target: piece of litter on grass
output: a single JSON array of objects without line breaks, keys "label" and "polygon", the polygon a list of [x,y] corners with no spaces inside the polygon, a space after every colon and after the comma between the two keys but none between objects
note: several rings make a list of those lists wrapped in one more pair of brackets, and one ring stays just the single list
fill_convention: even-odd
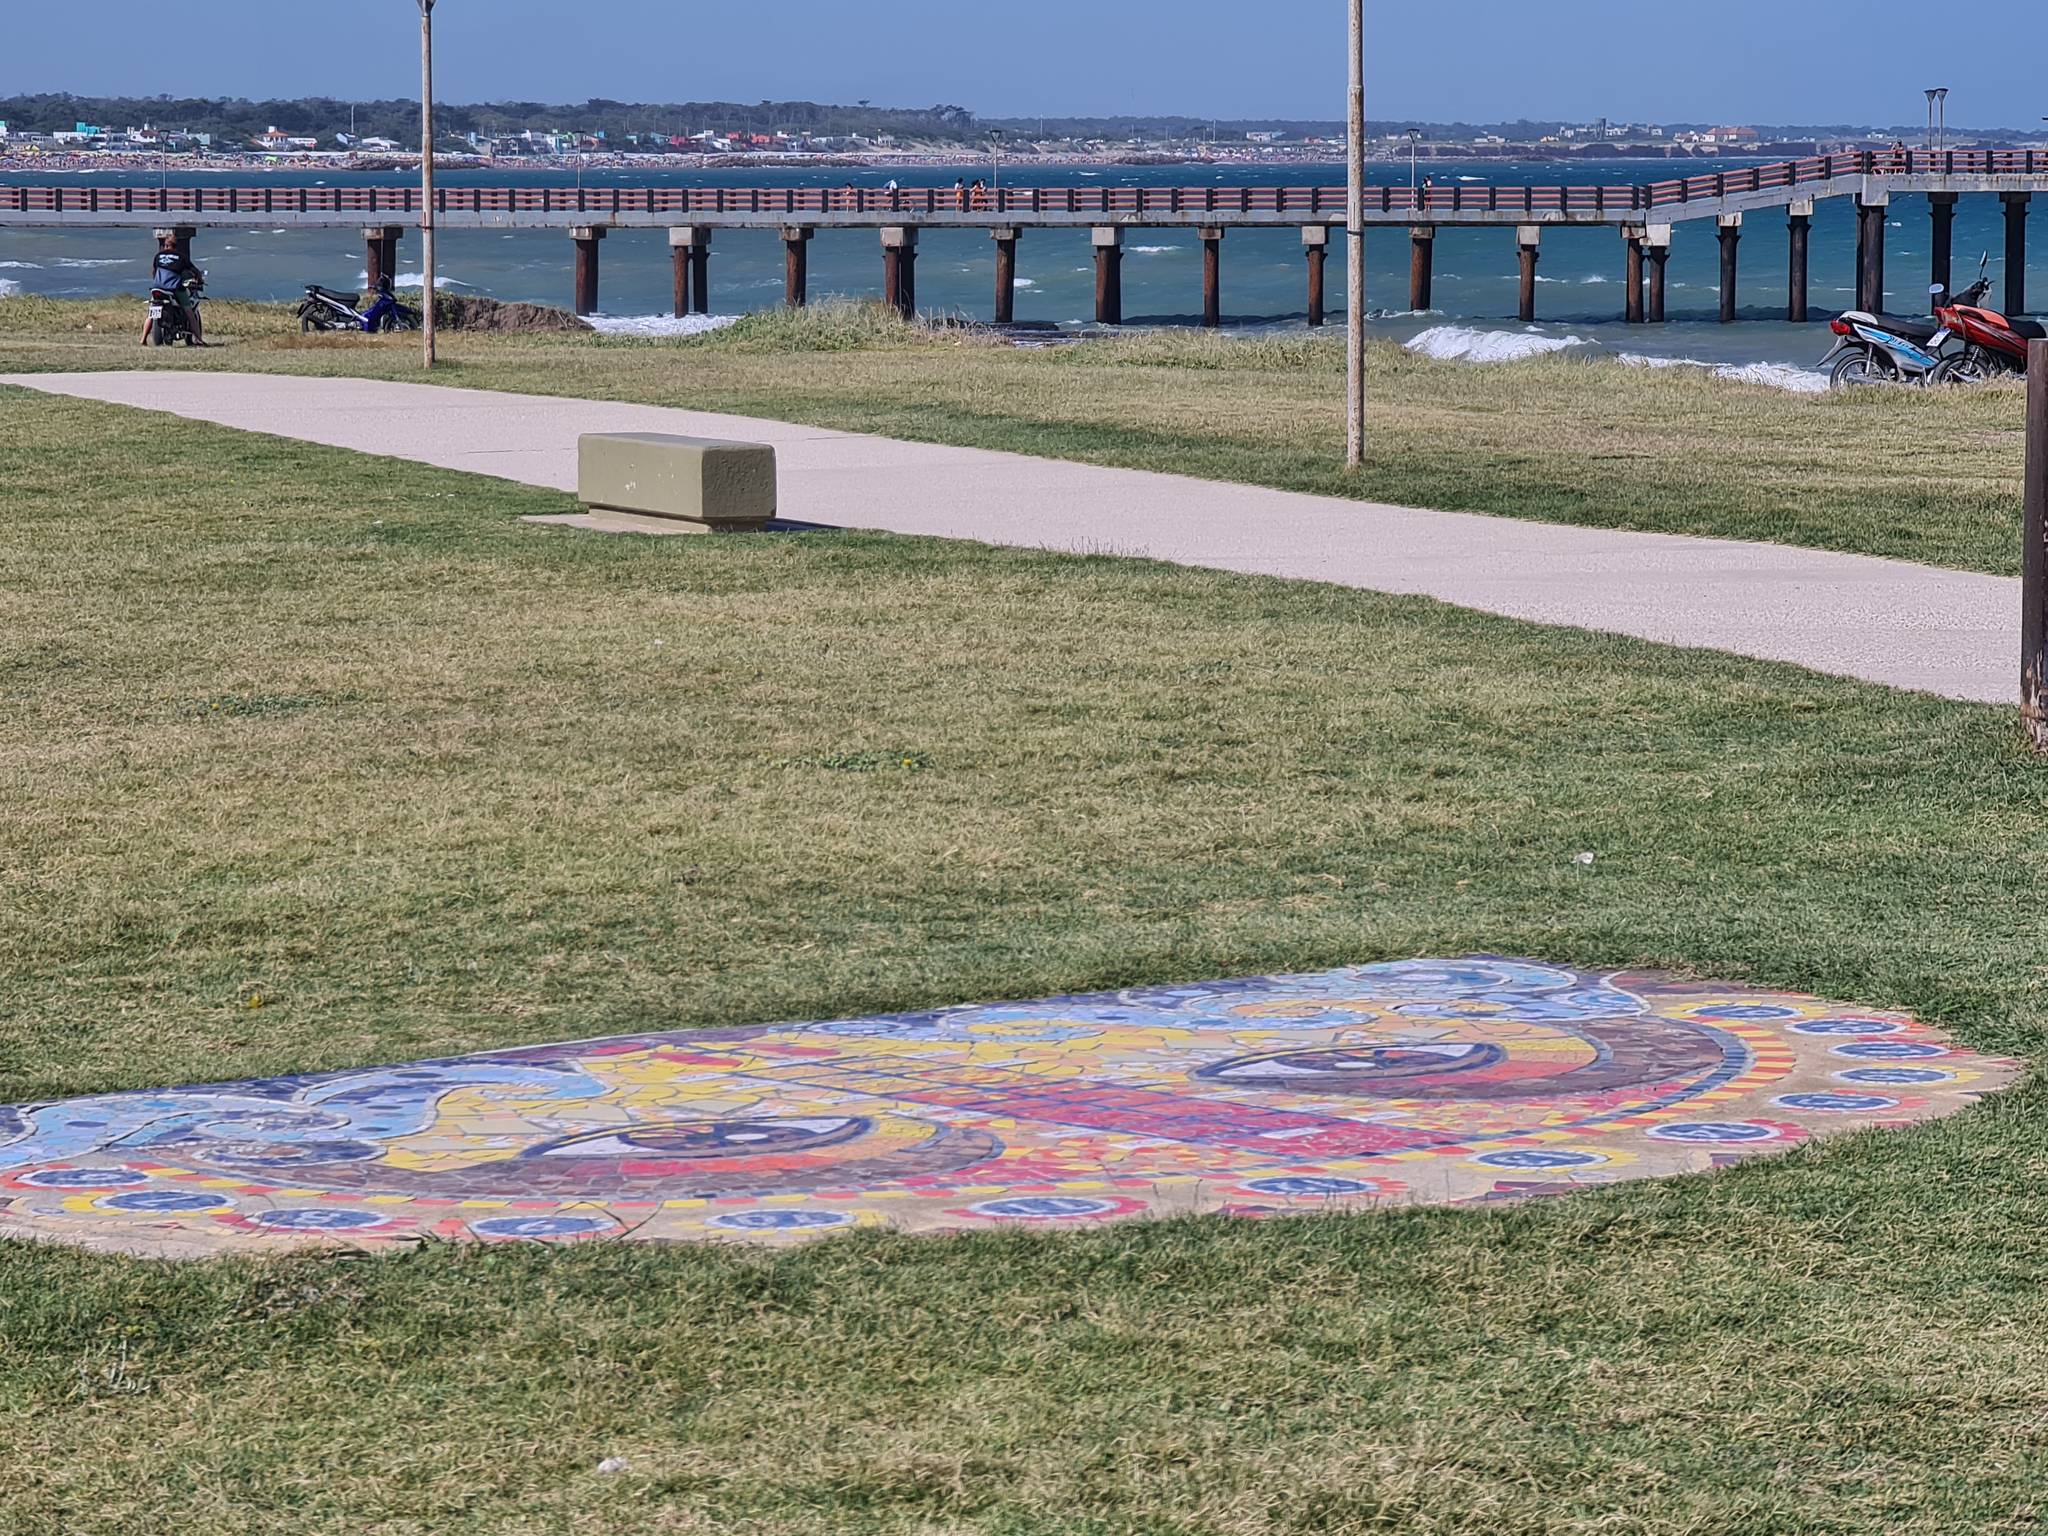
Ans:
[{"label": "piece of litter on grass", "polygon": [[607,1457],[599,1463],[596,1470],[601,1474],[612,1474],[626,1470],[628,1464],[625,1457]]},{"label": "piece of litter on grass", "polygon": [[1591,868],[1595,862],[1595,853],[1588,851],[1581,851],[1575,857],[1575,861],[1580,867]]}]

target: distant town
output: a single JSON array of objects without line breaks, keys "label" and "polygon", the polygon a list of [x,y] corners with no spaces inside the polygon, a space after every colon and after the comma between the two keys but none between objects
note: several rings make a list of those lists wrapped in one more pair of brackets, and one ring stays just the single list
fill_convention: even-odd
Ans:
[{"label": "distant town", "polygon": [[[1122,163],[1204,160],[1274,163],[1333,160],[1346,150],[1342,125],[1334,122],[1229,121],[1194,118],[986,119],[958,106],[907,109],[797,103],[644,105],[595,100],[580,106],[438,104],[436,157],[456,164],[734,162],[780,159],[868,164],[952,162],[995,155],[1024,161]],[[0,169],[23,169],[179,163],[186,168],[229,169],[317,165],[372,167],[418,161],[417,104],[401,100],[353,103],[322,99],[265,102],[41,96],[0,99]],[[1891,142],[1924,143],[1925,128],[1625,122],[1600,119],[1589,122],[1438,123],[1371,122],[1367,153],[1382,160],[1800,156]],[[1947,128],[1949,147],[2042,142],[2040,131]]]}]

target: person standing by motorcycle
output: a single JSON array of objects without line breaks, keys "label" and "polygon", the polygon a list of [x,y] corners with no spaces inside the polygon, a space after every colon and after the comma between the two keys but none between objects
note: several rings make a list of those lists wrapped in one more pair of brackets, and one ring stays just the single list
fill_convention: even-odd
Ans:
[{"label": "person standing by motorcycle", "polygon": [[[191,345],[205,345],[197,295],[205,282],[204,274],[179,248],[175,237],[165,235],[153,263],[151,281],[152,288],[163,292],[181,309]],[[142,339],[145,344],[149,341],[152,322],[146,323]]]}]

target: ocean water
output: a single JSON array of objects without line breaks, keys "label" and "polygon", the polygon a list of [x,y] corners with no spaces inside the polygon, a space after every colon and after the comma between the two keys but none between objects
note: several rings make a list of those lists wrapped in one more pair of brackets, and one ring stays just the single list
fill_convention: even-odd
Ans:
[{"label": "ocean water", "polygon": [[[1788,257],[1783,217],[1753,214],[1743,229],[1738,324],[1718,324],[1718,246],[1711,222],[1678,225],[1667,270],[1667,324],[1623,326],[1624,246],[1612,228],[1545,230],[1539,269],[1537,325],[1516,322],[1517,260],[1511,231],[1443,229],[1437,238],[1432,311],[1407,312],[1408,237],[1397,227],[1367,236],[1367,297],[1372,331],[1434,353],[1490,362],[1565,347],[1738,369],[1764,364],[1767,379],[1811,368],[1831,342],[1823,325],[1783,322]],[[308,282],[349,289],[361,282],[364,256],[356,230],[203,230],[194,248],[215,297],[293,299]],[[0,292],[96,297],[141,291],[151,249],[146,231],[0,229]],[[566,306],[571,292],[572,244],[564,231],[446,231],[440,237],[440,278],[452,290]],[[1302,325],[1306,267],[1297,232],[1232,230],[1223,244],[1222,297],[1226,325],[1236,330]],[[1192,325],[1200,319],[1201,244],[1192,231],[1159,229],[1128,234],[1123,276],[1126,324]],[[1087,231],[1025,231],[1018,248],[1016,318],[1086,330],[1093,324],[1093,269]],[[610,328],[651,333],[670,329],[671,267],[661,231],[614,231],[602,247],[601,303]],[[1005,167],[1005,181],[1053,186],[1341,185],[1342,166]],[[995,250],[983,231],[925,230],[920,243],[917,296],[923,309],[980,318],[991,314]],[[584,185],[880,185],[893,174],[903,186],[952,185],[956,169],[757,168],[712,171],[588,170]],[[783,252],[775,231],[717,231],[711,260],[712,310],[725,317],[780,303]],[[1425,164],[1438,182],[1623,184],[1712,171],[1714,161]],[[1809,256],[1812,314],[1821,318],[1853,301],[1854,219],[1847,198],[1818,205]],[[882,255],[873,231],[823,231],[810,246],[811,296],[878,296]],[[1886,254],[1891,308],[1924,311],[1931,241],[1926,199],[1906,196],[1893,203]],[[1958,287],[1975,273],[1979,252],[1990,252],[1993,283],[2002,282],[2002,211],[1993,197],[1965,197],[1957,209],[1954,249]],[[444,172],[444,185],[574,185],[574,171]],[[272,173],[279,185],[400,183],[397,173]],[[10,173],[0,181],[36,183],[93,176],[108,185],[157,183],[150,173]],[[1331,242],[1326,278],[1330,320],[1340,322],[1345,289],[1341,240]],[[2048,299],[2048,221],[2038,221],[2029,289]],[[419,284],[417,242],[400,245],[401,280]],[[172,173],[173,184],[219,185],[223,177]],[[1408,168],[1377,165],[1372,179],[1406,181]]]}]

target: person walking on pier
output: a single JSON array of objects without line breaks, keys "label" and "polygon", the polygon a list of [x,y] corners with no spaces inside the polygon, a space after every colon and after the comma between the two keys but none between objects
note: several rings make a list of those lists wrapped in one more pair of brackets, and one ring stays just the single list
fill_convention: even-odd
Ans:
[{"label": "person walking on pier", "polygon": [[966,212],[968,205],[966,184],[963,178],[956,178],[954,191],[957,210]]}]

